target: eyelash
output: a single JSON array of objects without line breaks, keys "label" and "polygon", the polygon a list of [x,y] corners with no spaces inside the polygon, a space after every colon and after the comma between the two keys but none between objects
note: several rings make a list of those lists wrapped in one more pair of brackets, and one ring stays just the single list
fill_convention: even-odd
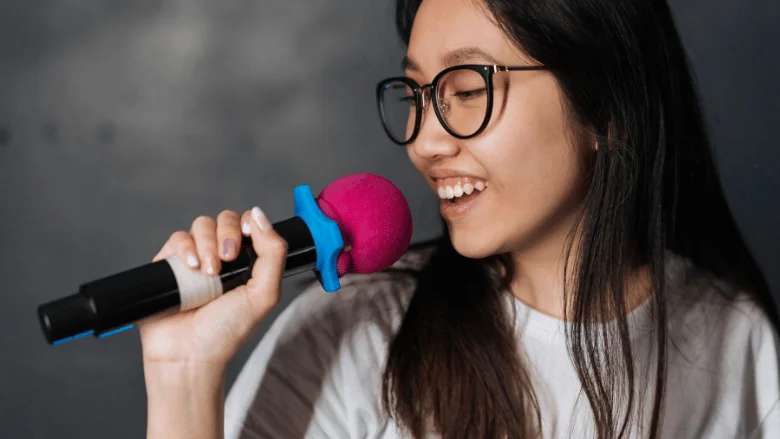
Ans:
[{"label": "eyelash", "polygon": [[[460,91],[453,94],[453,96],[457,97],[462,100],[479,97],[486,93],[486,88],[472,90]],[[402,102],[409,102],[410,104],[414,104],[415,100],[414,96],[405,96],[398,99]]]},{"label": "eyelash", "polygon": [[[482,88],[480,89],[461,91],[454,93],[454,97],[455,96],[461,99],[467,99],[479,97],[486,93],[486,88]],[[470,96],[465,96],[468,94]]]}]

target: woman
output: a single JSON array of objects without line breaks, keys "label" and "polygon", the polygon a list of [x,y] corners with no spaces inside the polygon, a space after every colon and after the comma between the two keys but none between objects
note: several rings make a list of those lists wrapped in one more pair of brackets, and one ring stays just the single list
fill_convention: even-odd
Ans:
[{"label": "woman", "polygon": [[174,234],[155,259],[175,254],[209,274],[234,257],[242,220],[260,258],[249,283],[195,311],[146,321],[141,328],[149,406],[149,437],[218,438],[224,430],[227,437],[300,438],[488,438],[567,437],[757,438],[780,437],[780,400],[778,316],[766,282],[746,246],[729,211],[719,183],[682,46],[666,2],[646,0],[620,1],[398,0],[397,24],[408,50],[404,63],[405,76],[380,82],[378,92],[382,122],[392,140],[405,146],[411,161],[439,196],[446,232],[432,250],[412,250],[391,271],[345,278],[340,292],[326,295],[317,285],[302,293],[277,319],[249,359],[223,407],[224,367],[278,300],[285,245],[258,209],[242,214],[226,210],[215,220],[199,217],[190,231]]}]

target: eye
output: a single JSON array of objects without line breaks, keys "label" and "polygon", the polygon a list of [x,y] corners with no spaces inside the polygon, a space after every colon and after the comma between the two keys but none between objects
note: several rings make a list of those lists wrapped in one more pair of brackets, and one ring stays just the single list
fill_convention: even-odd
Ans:
[{"label": "eye", "polygon": [[458,91],[453,95],[461,100],[465,100],[477,98],[483,96],[486,92],[486,88],[483,87],[478,89]]}]

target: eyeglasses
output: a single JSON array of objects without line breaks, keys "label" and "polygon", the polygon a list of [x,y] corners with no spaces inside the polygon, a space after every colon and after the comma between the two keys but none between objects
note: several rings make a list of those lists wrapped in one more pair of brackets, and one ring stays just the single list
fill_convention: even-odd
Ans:
[{"label": "eyeglasses", "polygon": [[495,97],[493,75],[499,72],[537,70],[548,70],[546,66],[459,65],[445,69],[437,75],[430,84],[421,86],[409,77],[396,77],[385,79],[378,84],[376,89],[378,108],[384,130],[392,141],[400,145],[405,145],[414,141],[418,134],[426,107],[426,92],[438,119],[447,132],[458,139],[468,139],[476,136],[484,130],[489,122]]}]

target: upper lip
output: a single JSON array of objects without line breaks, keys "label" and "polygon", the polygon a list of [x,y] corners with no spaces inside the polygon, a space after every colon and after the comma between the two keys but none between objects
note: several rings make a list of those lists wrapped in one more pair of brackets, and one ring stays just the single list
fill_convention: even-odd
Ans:
[{"label": "upper lip", "polygon": [[468,177],[481,180],[487,180],[483,178],[463,171],[451,169],[436,169],[431,171],[429,175],[433,180],[458,177]]}]

